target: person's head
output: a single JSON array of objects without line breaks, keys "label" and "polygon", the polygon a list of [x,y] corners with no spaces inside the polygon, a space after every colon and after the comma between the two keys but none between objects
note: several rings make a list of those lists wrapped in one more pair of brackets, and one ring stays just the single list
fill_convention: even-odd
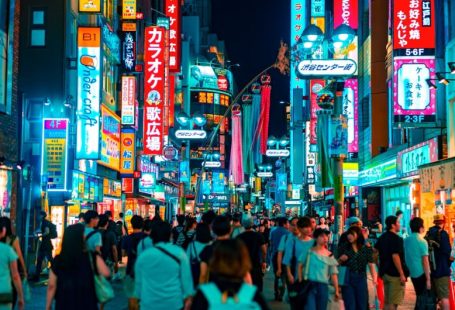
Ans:
[{"label": "person's head", "polygon": [[434,219],[433,223],[437,226],[441,226],[440,227],[444,226],[446,220],[444,215],[442,214],[438,214],[434,215],[433,219]]},{"label": "person's head", "polygon": [[353,244],[355,243],[359,249],[365,244],[365,239],[361,228],[356,226],[351,226],[347,231],[347,238],[349,242],[349,243]]},{"label": "person's head", "polygon": [[142,217],[138,215],[133,215],[131,219],[131,223],[133,230],[142,230],[144,221]]},{"label": "person's head", "polygon": [[299,219],[298,217],[294,217],[292,218],[291,218],[289,222],[290,226],[289,230],[291,230],[289,231],[295,235],[299,234],[299,232],[297,228],[297,223]]},{"label": "person's head", "polygon": [[209,226],[212,225],[212,224],[214,220],[217,216],[215,212],[213,210],[209,210],[203,214],[201,220],[203,222],[209,225]]},{"label": "person's head", "polygon": [[288,228],[289,226],[289,222],[287,218],[283,217],[279,217],[277,220],[278,226]]},{"label": "person's head", "polygon": [[205,223],[198,223],[196,227],[196,235],[195,240],[202,243],[209,243],[212,239],[209,226]]},{"label": "person's head", "polygon": [[241,221],[242,215],[239,213],[235,213],[233,216],[232,221],[234,226],[241,226]]},{"label": "person's head", "polygon": [[0,239],[4,239],[7,235],[8,223],[5,217],[1,217],[0,220]]},{"label": "person's head", "polygon": [[87,226],[92,227],[97,227],[99,219],[99,216],[97,212],[93,210],[89,210],[84,213],[84,221]]},{"label": "person's head", "polygon": [[122,212],[119,213],[119,218],[122,219],[123,219],[124,215],[124,213]]},{"label": "person's head", "polygon": [[179,216],[178,214],[176,218],[178,226],[183,226],[185,221],[185,216],[180,214]]},{"label": "person's head", "polygon": [[109,221],[109,219],[107,215],[105,214],[103,214],[99,216],[98,228],[105,229],[107,228]]},{"label": "person's head", "polygon": [[319,221],[320,225],[325,225],[326,221],[325,217],[320,217]]},{"label": "person's head", "polygon": [[269,228],[269,220],[268,219],[264,219],[262,223],[263,224],[265,228]]},{"label": "person's head", "polygon": [[197,223],[196,219],[192,217],[188,217],[186,220],[185,232],[186,231],[194,230],[196,227]]},{"label": "person's head", "polygon": [[414,217],[414,218],[410,220],[410,228],[412,233],[417,233],[422,234],[424,231],[424,222],[422,218],[418,217]]},{"label": "person's head", "polygon": [[308,218],[310,222],[310,226],[313,231],[316,229],[317,225],[317,221],[315,217],[308,217]]},{"label": "person's head", "polygon": [[323,246],[327,247],[329,239],[329,235],[330,233],[328,230],[320,228],[317,228],[313,233],[313,237],[315,241],[315,245],[319,246]]},{"label": "person's head", "polygon": [[85,245],[84,234],[84,226],[79,224],[75,224],[68,226],[65,230],[63,237],[60,255],[62,260],[62,266],[66,269],[70,269],[79,264],[81,261],[85,251],[86,251]]},{"label": "person's head", "polygon": [[79,224],[80,223],[84,223],[84,214],[82,211],[80,214],[79,212],[78,219]]},{"label": "person's head", "polygon": [[158,221],[154,223],[150,236],[155,244],[159,243],[160,242],[169,242],[171,237],[171,230],[172,232],[171,225],[166,222],[162,221]]},{"label": "person's head", "polygon": [[238,280],[243,280],[243,279],[251,268],[251,263],[247,248],[243,243],[243,242],[237,239],[221,240],[214,248],[212,257],[209,263],[209,270],[211,274],[221,277]]},{"label": "person's head", "polygon": [[387,231],[391,231],[397,233],[399,232],[401,227],[400,222],[396,216],[390,215],[392,216],[388,216],[385,221]]},{"label": "person's head", "polygon": [[347,226],[349,227],[353,226],[362,227],[363,225],[362,220],[361,222],[360,218],[354,216],[349,218],[348,218],[347,222]]},{"label": "person's head", "polygon": [[10,218],[6,217],[2,217],[3,221],[4,220],[6,224],[6,233],[5,237],[9,237],[13,235],[12,226],[12,224]]},{"label": "person's head", "polygon": [[144,219],[143,228],[143,232],[148,235],[150,235],[152,228],[152,224],[153,224],[152,220],[148,219],[146,219],[145,221]]},{"label": "person's head", "polygon": [[113,216],[112,217],[112,212],[108,210],[106,211],[105,211],[104,215],[106,215],[109,221],[110,220],[111,220]]},{"label": "person's head", "polygon": [[399,210],[398,210],[395,215],[399,220],[401,219],[403,215],[403,211]]},{"label": "person's head", "polygon": [[[212,230],[215,235],[219,238],[222,237],[229,236],[229,235],[231,231],[231,226],[229,220],[224,216],[220,215],[215,217],[212,223]],[[210,224],[205,223],[208,225]]]},{"label": "person's head", "polygon": [[299,218],[297,222],[297,228],[301,235],[302,234],[304,236],[310,236],[313,231],[313,224],[310,217],[306,216]]},{"label": "person's head", "polygon": [[252,229],[254,225],[254,218],[250,216],[244,216],[244,218],[242,220],[242,226],[247,230]]}]

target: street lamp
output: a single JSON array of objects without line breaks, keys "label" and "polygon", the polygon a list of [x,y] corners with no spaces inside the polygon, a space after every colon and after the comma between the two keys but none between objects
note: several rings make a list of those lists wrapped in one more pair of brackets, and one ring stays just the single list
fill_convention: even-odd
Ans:
[{"label": "street lamp", "polygon": [[271,157],[287,157],[290,155],[290,151],[287,148],[290,142],[288,137],[284,136],[279,139],[273,136],[270,136],[267,141],[267,144],[268,148],[266,151],[266,156]]},{"label": "street lamp", "polygon": [[203,160],[202,166],[206,168],[217,168],[221,167],[221,164],[220,160],[221,156],[219,152],[217,151],[211,151],[207,152],[203,152],[202,156],[204,161]]},{"label": "street lamp", "polygon": [[[188,116],[185,112],[182,111],[177,114],[176,119],[177,123],[184,129],[180,129],[175,132],[175,137],[178,139],[187,139],[192,140],[201,139],[205,139],[207,135],[206,131],[201,128],[206,124],[207,120],[205,116],[199,112],[194,113],[192,117]],[[194,129],[194,125],[200,128],[201,129]]]}]

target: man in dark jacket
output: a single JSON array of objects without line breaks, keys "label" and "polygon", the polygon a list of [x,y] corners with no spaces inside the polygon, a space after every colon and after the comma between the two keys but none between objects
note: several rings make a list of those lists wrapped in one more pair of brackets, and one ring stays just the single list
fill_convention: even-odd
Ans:
[{"label": "man in dark jacket", "polygon": [[51,223],[46,219],[47,215],[45,211],[41,211],[39,217],[40,226],[41,234],[41,241],[39,244],[38,254],[37,256],[35,273],[31,280],[34,281],[39,281],[40,276],[43,262],[44,258],[47,258],[48,262],[52,264],[52,254],[53,246],[51,240]]},{"label": "man in dark jacket", "polygon": [[449,288],[450,266],[450,261],[451,247],[448,233],[444,229],[446,220],[444,215],[440,214],[434,215],[434,226],[430,228],[426,236],[426,238],[429,243],[432,286],[441,304],[443,310],[450,309],[449,300]]}]

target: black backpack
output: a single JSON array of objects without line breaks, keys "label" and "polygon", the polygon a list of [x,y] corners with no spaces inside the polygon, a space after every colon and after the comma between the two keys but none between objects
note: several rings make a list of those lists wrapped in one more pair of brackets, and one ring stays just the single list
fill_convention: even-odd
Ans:
[{"label": "black backpack", "polygon": [[100,230],[101,235],[102,239],[101,255],[104,261],[113,259],[112,258],[112,244],[108,244],[107,239],[108,230]]},{"label": "black backpack", "polygon": [[49,222],[49,237],[52,239],[54,239],[58,237],[57,230],[57,229],[56,225],[51,222]]},{"label": "black backpack", "polygon": [[441,243],[441,229],[436,230],[432,228],[426,233],[425,238],[428,244],[429,252],[430,270],[435,271],[437,267],[437,263],[436,254],[438,251],[440,247]]}]

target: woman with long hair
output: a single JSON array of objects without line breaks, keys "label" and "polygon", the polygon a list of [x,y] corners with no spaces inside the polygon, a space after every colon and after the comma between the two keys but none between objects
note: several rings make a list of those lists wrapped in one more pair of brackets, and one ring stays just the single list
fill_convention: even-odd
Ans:
[{"label": "woman with long hair", "polygon": [[[13,248],[6,243],[0,242],[0,310],[11,310],[13,307],[13,286],[15,287],[18,297],[17,303],[20,310],[24,309],[24,300],[21,281],[17,266],[18,257]],[[8,222],[4,218],[0,218],[0,239],[5,238],[7,230]]]},{"label": "woman with long hair", "polygon": [[195,218],[189,217],[187,217],[185,223],[184,229],[180,233],[175,244],[181,246],[186,250],[190,242],[194,240],[194,238],[196,231],[196,227],[197,223]]},{"label": "woman with long hair", "polygon": [[[4,242],[12,247],[16,253],[18,257],[18,263],[17,268],[20,275],[23,280],[28,278],[26,266],[20,245],[19,238],[13,233],[11,220],[7,217],[2,217],[2,220],[5,221],[6,227],[6,234],[0,241]],[[13,284],[13,308],[17,301],[17,292]]]},{"label": "woman with long hair", "polygon": [[55,298],[55,310],[61,309],[70,310],[82,309],[87,310],[98,309],[98,301],[95,291],[94,276],[95,272],[105,277],[109,277],[110,273],[109,269],[99,254],[95,253],[91,253],[86,249],[84,234],[84,225],[76,224],[67,227],[65,231],[62,243],[62,248],[60,254],[56,256],[49,274],[49,278],[47,296],[46,310],[52,309],[52,303]]},{"label": "woman with long hair", "polygon": [[245,283],[244,279],[248,274],[251,267],[251,263],[248,251],[243,242],[237,239],[218,240],[215,246],[212,257],[209,263],[209,270],[212,281],[208,283],[200,285],[193,300],[191,308],[195,310],[215,309],[224,304],[236,304],[247,309],[253,304],[262,309],[269,309],[267,304],[262,295],[254,285]]},{"label": "woman with long hair", "polygon": [[200,264],[201,260],[199,256],[202,251],[212,240],[212,238],[209,226],[205,223],[198,223],[196,227],[195,240],[190,243],[187,248],[186,252],[190,263],[192,274],[193,280],[193,284],[195,287],[198,285],[200,274]]},{"label": "woman with long hair", "polygon": [[346,310],[362,310],[366,308],[368,304],[368,291],[366,270],[367,264],[369,268],[373,279],[374,285],[376,285],[377,275],[373,259],[373,251],[371,246],[367,245],[361,228],[352,225],[347,231],[348,244],[340,249],[338,260],[340,264],[347,267],[346,282],[342,287],[342,293]]}]

